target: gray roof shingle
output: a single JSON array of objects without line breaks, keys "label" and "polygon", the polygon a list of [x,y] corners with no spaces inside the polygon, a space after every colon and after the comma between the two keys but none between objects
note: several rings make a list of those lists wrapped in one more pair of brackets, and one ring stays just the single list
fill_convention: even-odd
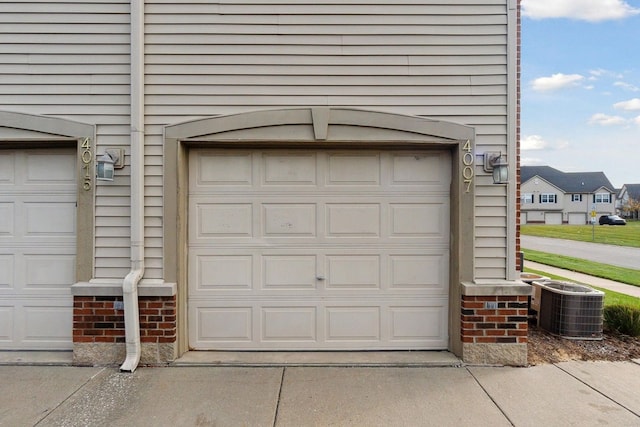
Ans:
[{"label": "gray roof shingle", "polygon": [[626,189],[629,196],[631,198],[635,200],[640,200],[640,184],[625,184]]},{"label": "gray roof shingle", "polygon": [[563,172],[548,166],[521,166],[521,182],[525,183],[536,175],[564,191],[566,193],[592,193],[603,187],[614,193],[615,189],[603,172],[573,172],[569,173]]}]

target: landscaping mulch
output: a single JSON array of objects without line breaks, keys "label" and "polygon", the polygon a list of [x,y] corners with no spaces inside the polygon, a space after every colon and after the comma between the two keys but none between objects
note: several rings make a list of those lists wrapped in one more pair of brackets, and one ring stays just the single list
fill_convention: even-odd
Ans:
[{"label": "landscaping mulch", "polygon": [[602,340],[579,340],[562,338],[552,334],[533,325],[529,325],[528,344],[528,365],[536,365],[569,361],[622,361],[634,359],[640,359],[640,337],[632,337],[612,331],[605,331]]}]

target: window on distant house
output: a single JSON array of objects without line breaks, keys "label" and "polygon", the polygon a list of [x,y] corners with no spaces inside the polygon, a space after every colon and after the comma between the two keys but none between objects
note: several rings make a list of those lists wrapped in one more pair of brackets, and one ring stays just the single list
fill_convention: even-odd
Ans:
[{"label": "window on distant house", "polygon": [[544,204],[557,203],[557,198],[556,194],[546,193],[548,194],[540,194],[539,198],[539,202]]},{"label": "window on distant house", "polygon": [[611,203],[611,194],[609,193],[598,193],[594,194],[594,203]]},{"label": "window on distant house", "polygon": [[533,195],[532,193],[526,193],[522,194],[521,200],[523,204],[530,204],[534,202]]},{"label": "window on distant house", "polygon": [[582,195],[580,194],[572,194],[571,202],[581,202],[582,200]]},{"label": "window on distant house", "polygon": [[546,193],[540,195],[540,203],[558,203],[558,200],[556,195],[552,193]]}]

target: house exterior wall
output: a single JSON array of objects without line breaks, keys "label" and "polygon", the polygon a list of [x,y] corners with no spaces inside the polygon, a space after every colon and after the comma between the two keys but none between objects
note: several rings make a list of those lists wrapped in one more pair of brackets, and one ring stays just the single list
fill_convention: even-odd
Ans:
[{"label": "house exterior wall", "polygon": [[[195,118],[269,108],[324,105],[374,109],[451,121],[475,127],[477,152],[490,149],[507,152],[507,38],[508,10],[504,1],[450,2],[343,4],[322,1],[311,4],[289,1],[272,4],[186,4],[148,1],[146,7],[146,136],[149,174],[160,173],[163,126]],[[478,173],[476,181],[478,250],[476,261],[476,275],[481,278],[505,278],[507,273],[507,224],[504,214],[507,203],[506,188],[493,186],[488,176]],[[160,195],[146,195],[152,210],[162,203]]]},{"label": "house exterior wall", "polygon": [[[517,1],[509,0],[342,3],[324,0],[306,4],[293,0],[274,2],[185,3],[147,0],[145,6],[144,184],[145,280],[149,286],[165,281],[163,229],[169,220],[164,217],[165,127],[197,118],[287,107],[326,106],[379,110],[462,124],[475,129],[475,154],[491,151],[502,151],[513,166],[516,162]],[[0,93],[3,109],[75,120],[95,125],[95,154],[112,147],[125,149],[125,168],[117,171],[114,183],[95,183],[94,264],[91,283],[117,285],[130,269],[130,33],[130,3],[126,1],[75,2],[70,9],[68,2],[5,2],[0,35],[2,54]],[[474,173],[475,248],[472,269],[474,279],[490,281],[515,279],[515,185],[496,186],[480,166],[482,159],[477,157]]]}]

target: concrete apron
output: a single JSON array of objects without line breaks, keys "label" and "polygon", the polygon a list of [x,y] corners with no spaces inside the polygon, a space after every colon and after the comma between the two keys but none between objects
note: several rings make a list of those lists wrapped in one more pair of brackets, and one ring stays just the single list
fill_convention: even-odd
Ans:
[{"label": "concrete apron", "polygon": [[344,352],[336,351],[314,352],[246,352],[224,351],[189,351],[170,365],[173,366],[247,366],[251,367],[272,366],[305,366],[392,367],[458,367],[463,365],[462,361],[448,351],[376,351]]},{"label": "concrete apron", "polygon": [[[244,366],[248,367],[291,366],[317,366],[404,367],[458,367],[464,365],[461,360],[448,351],[375,351],[365,352],[248,352],[217,351],[190,351],[169,365],[178,367],[201,366]],[[68,351],[0,351],[0,365],[71,366],[73,362],[73,353]]]}]

